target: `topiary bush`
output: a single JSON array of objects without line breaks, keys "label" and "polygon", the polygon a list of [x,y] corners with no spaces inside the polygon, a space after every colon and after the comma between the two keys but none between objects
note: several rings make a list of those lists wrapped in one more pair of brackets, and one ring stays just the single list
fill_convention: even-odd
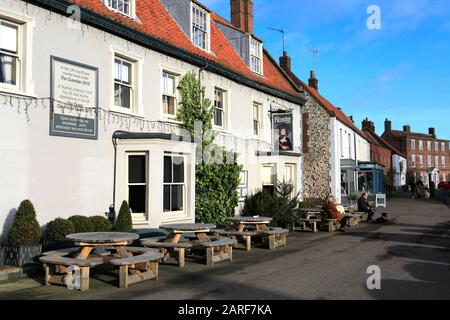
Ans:
[{"label": "topiary bush", "polygon": [[36,213],[33,205],[30,200],[25,200],[21,202],[21,203],[16,213],[12,224],[10,229],[8,233],[8,244],[12,246],[21,246],[34,245],[39,244],[40,238],[40,227],[38,222],[36,218]]},{"label": "topiary bush", "polygon": [[102,216],[93,216],[89,218],[91,223],[93,227],[93,231],[96,232],[103,232],[110,231],[112,227],[109,221],[109,220]]},{"label": "topiary bush", "polygon": [[115,230],[119,232],[130,232],[133,230],[132,223],[131,211],[127,202],[128,201],[123,201],[120,209],[115,227]]},{"label": "topiary bush", "polygon": [[79,215],[75,215],[68,218],[68,220],[72,222],[74,226],[75,230],[75,233],[79,233],[92,232],[94,231],[94,227],[89,217]]},{"label": "topiary bush", "polygon": [[72,221],[60,218],[56,218],[48,223],[46,228],[45,235],[45,239],[49,241],[65,241],[66,239],[65,237],[69,234],[75,233],[76,231],[75,227]]}]

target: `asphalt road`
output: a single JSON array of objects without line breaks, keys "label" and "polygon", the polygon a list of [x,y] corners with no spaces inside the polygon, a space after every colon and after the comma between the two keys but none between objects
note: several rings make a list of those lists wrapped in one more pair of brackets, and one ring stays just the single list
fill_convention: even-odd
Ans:
[{"label": "asphalt road", "polygon": [[[91,281],[91,289],[87,292],[80,292],[56,286],[44,287],[36,279],[26,278],[16,282],[0,283],[0,299],[189,299],[254,299],[258,300],[275,299],[450,299],[450,207],[434,202],[399,198],[389,202],[386,211],[395,222],[391,225],[362,224],[346,233],[294,233],[288,237],[288,246],[273,252],[257,248],[250,253],[234,250],[234,262],[226,262],[210,268],[198,263],[188,261],[186,268],[181,270],[171,266],[160,266],[160,277],[158,281],[149,281],[134,285],[127,290],[116,288],[117,281],[110,277],[97,275]],[[381,290],[371,290],[367,289],[367,268],[373,265],[379,266],[381,273]]]}]

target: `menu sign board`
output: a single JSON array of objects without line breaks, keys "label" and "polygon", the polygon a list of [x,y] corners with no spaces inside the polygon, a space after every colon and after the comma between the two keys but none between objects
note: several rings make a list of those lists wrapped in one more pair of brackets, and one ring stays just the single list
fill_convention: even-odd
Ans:
[{"label": "menu sign board", "polygon": [[273,114],[273,135],[274,151],[293,151],[293,118],[291,113],[281,113],[277,114]]},{"label": "menu sign board", "polygon": [[51,96],[52,100],[50,114],[50,135],[88,139],[98,139],[98,69],[96,68],[53,56],[51,58]]}]

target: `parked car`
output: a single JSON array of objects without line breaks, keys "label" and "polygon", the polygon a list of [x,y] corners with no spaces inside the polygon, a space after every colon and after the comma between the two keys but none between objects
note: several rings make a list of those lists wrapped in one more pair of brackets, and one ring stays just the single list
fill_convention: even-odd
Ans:
[{"label": "parked car", "polygon": [[450,190],[450,181],[443,181],[438,184],[438,189],[446,190]]}]

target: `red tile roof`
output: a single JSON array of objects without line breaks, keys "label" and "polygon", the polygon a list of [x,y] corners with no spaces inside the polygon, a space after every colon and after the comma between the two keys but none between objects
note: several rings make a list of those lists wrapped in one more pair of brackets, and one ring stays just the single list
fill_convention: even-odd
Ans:
[{"label": "red tile roof", "polygon": [[[142,0],[136,1],[136,14],[141,23],[121,14],[108,9],[101,0],[68,0],[71,2],[122,24],[140,31],[150,36],[158,39],[220,65],[251,80],[270,87],[278,91],[298,97],[300,97],[298,89],[289,82],[277,65],[273,63],[265,51],[263,61],[264,65],[264,76],[260,76],[252,72],[244,62],[214,22],[219,16],[211,12],[211,54],[195,46],[168,12],[160,0]],[[221,21],[226,21],[222,17]]]},{"label": "red tile roof", "polygon": [[368,141],[372,143],[383,147],[389,149],[394,153],[402,156],[405,157],[405,155],[396,148],[394,146],[371,130],[365,129],[361,131],[364,134]]},{"label": "red tile roof", "polygon": [[447,142],[447,141],[450,142],[450,140],[441,139],[437,138],[434,138],[432,135],[423,133],[408,132],[397,130],[392,130],[391,129],[390,134],[396,137],[419,137],[429,139],[437,140]]}]

